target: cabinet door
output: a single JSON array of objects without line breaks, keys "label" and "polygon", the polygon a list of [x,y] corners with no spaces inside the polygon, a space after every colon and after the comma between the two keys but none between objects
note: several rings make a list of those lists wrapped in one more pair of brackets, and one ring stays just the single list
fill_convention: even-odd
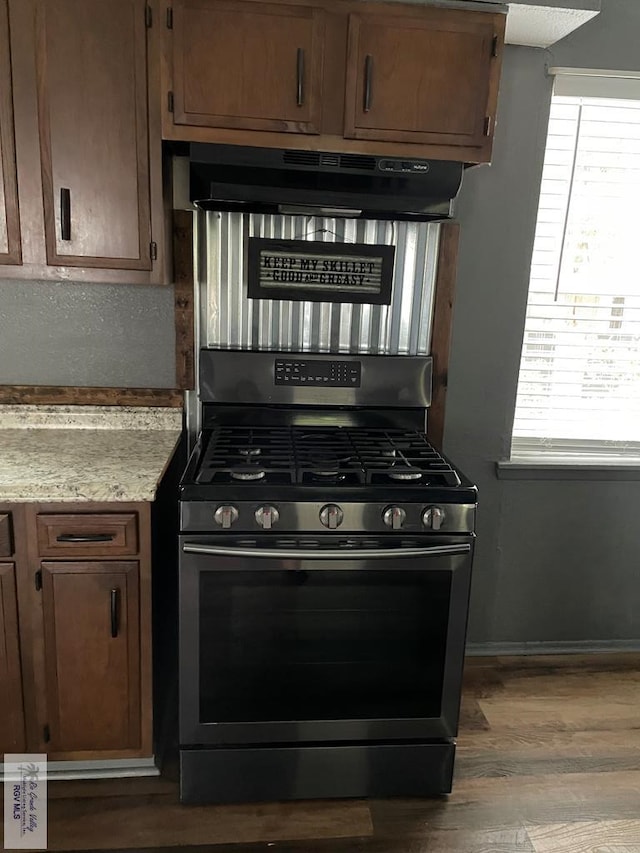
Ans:
[{"label": "cabinet door", "polygon": [[356,13],[350,15],[345,122],[345,137],[452,146],[482,146],[491,132],[493,118],[492,105],[499,71],[493,55],[503,24],[493,16],[449,10],[421,8],[419,15],[409,13],[405,15]]},{"label": "cabinet door", "polygon": [[45,645],[45,659],[50,737],[49,752],[120,750],[140,747],[140,676],[138,563],[116,561],[75,563],[42,562],[43,583],[42,587]]},{"label": "cabinet door", "polygon": [[0,562],[0,756],[6,752],[23,752],[25,748],[21,669],[20,664],[14,564]]},{"label": "cabinet door", "polygon": [[149,157],[146,100],[146,41],[145,0],[37,0],[38,111],[47,255],[47,263],[73,266],[134,269],[150,269],[150,212]]},{"label": "cabinet door", "polygon": [[238,0],[177,0],[173,7],[173,27],[174,123],[213,127],[307,133],[319,133],[324,21],[322,10],[306,6],[268,4]]},{"label": "cabinet door", "polygon": [[12,96],[11,85],[10,51],[8,21],[8,9],[7,0],[0,0],[0,264],[19,264],[21,260],[19,215],[18,206]]}]

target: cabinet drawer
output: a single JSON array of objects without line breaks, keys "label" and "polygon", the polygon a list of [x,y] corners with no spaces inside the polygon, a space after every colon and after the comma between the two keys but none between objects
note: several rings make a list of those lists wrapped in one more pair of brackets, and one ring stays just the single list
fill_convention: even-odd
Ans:
[{"label": "cabinet drawer", "polygon": [[11,515],[0,513],[0,557],[10,556],[13,551],[13,545]]},{"label": "cabinet drawer", "polygon": [[37,518],[39,552],[41,556],[69,556],[73,555],[102,556],[119,556],[137,554],[138,548],[137,513],[74,513],[72,514],[40,514]]}]

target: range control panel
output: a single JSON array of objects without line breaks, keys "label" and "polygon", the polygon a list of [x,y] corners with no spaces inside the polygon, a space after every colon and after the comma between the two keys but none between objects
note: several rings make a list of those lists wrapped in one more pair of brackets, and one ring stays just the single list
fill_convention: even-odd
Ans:
[{"label": "range control panel", "polygon": [[361,387],[361,362],[357,361],[327,360],[320,360],[306,361],[302,359],[275,359],[275,385],[282,385],[336,387]]}]

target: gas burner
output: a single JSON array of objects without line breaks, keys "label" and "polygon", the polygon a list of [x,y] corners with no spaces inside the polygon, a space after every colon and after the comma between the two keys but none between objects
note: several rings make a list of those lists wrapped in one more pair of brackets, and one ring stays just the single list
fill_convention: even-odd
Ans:
[{"label": "gas burner", "polygon": [[398,469],[400,470],[391,470],[387,471],[389,478],[398,481],[416,481],[421,479],[423,475],[422,472],[408,469],[404,470]]},{"label": "gas burner", "polygon": [[321,480],[330,479],[336,479],[339,475],[339,471],[337,467],[335,468],[313,468],[309,471],[313,477]]},{"label": "gas burner", "polygon": [[260,447],[244,447],[238,449],[238,454],[247,458],[256,457],[261,455],[262,451]]},{"label": "gas burner", "polygon": [[256,481],[264,479],[266,475],[265,469],[251,466],[246,466],[248,467],[232,469],[230,473],[231,479],[238,481]]},{"label": "gas burner", "polygon": [[301,441],[321,441],[335,441],[336,437],[335,433],[323,432],[307,432],[300,434],[297,438]]},{"label": "gas burner", "polygon": [[332,471],[326,470],[322,471],[318,470],[312,470],[309,472],[312,481],[316,482],[320,482],[326,485],[342,483],[346,478],[346,476],[336,471]]},{"label": "gas burner", "polygon": [[321,457],[320,455],[311,459],[309,465],[309,469],[312,476],[322,480],[333,479],[337,481],[344,466],[347,466],[352,460],[351,456],[338,457],[332,456]]}]

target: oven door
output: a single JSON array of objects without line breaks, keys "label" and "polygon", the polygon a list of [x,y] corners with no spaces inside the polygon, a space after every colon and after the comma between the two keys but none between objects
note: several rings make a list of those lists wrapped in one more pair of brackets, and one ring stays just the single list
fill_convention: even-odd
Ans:
[{"label": "oven door", "polygon": [[316,540],[310,544],[287,540],[285,549],[266,536],[248,542],[235,536],[181,536],[180,597],[180,745],[237,744],[451,738],[457,731],[473,543],[473,537],[428,536],[408,543],[397,537],[382,537],[376,542],[362,538]]}]

